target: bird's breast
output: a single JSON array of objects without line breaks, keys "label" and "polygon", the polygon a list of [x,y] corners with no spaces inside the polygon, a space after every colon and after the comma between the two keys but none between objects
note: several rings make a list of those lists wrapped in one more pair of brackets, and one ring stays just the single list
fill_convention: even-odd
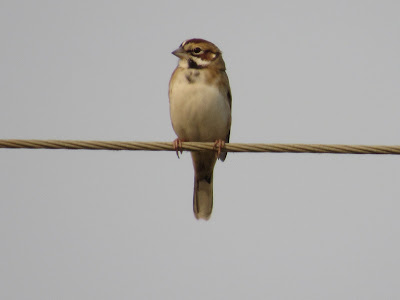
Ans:
[{"label": "bird's breast", "polygon": [[216,85],[207,83],[200,72],[191,70],[190,72],[199,72],[197,75],[193,73],[183,72],[176,77],[170,84],[170,112],[172,124],[175,131],[179,138],[191,141],[214,141],[218,139],[225,139],[229,131],[231,117],[229,104],[227,98]]}]

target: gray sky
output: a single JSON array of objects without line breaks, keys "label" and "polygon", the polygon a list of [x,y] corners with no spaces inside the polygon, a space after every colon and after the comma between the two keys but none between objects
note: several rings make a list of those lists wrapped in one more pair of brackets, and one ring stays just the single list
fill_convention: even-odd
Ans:
[{"label": "gray sky", "polygon": [[[189,153],[178,160],[173,152],[132,152],[0,149],[0,299],[400,299],[400,189],[400,158],[393,156],[324,155],[310,154],[229,154],[225,162],[217,164],[214,175],[214,210],[210,222],[196,221],[192,212],[193,172]],[[169,78],[178,61],[171,53],[184,39],[198,37],[212,41],[223,51],[233,95],[232,142],[330,143],[355,144],[400,144],[400,25],[398,1],[198,1],[1,1],[0,9],[0,138],[160,141],[172,141],[175,136],[170,124],[167,92]]]}]

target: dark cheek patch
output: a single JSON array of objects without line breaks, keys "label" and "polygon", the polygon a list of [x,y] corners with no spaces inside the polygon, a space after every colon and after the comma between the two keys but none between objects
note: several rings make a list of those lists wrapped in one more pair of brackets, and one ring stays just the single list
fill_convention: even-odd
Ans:
[{"label": "dark cheek patch", "polygon": [[195,62],[191,59],[189,59],[188,62],[189,69],[190,68],[198,69],[199,67],[196,62]]},{"label": "dark cheek patch", "polygon": [[214,53],[213,55],[213,53],[209,51],[206,51],[199,56],[202,60],[208,61],[210,61],[214,60],[215,56],[216,57]]},{"label": "dark cheek patch", "polygon": [[207,60],[208,54],[209,53],[205,52],[200,55],[198,56],[203,60]]},{"label": "dark cheek patch", "polygon": [[210,51],[206,51],[200,55],[199,56],[202,60],[209,61],[213,59],[212,54]]}]

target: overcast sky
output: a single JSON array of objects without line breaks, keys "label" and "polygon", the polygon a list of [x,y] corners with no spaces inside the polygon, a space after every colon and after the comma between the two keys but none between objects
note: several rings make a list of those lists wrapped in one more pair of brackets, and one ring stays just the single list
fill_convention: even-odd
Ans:
[{"label": "overcast sky", "polygon": [[[209,222],[197,221],[192,213],[193,170],[189,152],[178,160],[174,152],[133,152],[0,149],[0,299],[400,299],[400,157],[320,154],[228,154],[227,161],[217,163],[214,174],[214,212]],[[168,81],[178,59],[170,54],[185,39],[197,37],[213,41],[223,52],[233,96],[232,142],[375,144],[400,145],[400,1],[4,1],[0,6],[0,138],[159,141],[171,141],[176,138],[169,120]]]}]

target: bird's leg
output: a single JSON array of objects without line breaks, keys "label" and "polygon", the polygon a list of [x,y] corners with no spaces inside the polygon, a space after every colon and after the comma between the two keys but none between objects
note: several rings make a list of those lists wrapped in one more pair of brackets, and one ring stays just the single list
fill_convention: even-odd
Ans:
[{"label": "bird's leg", "polygon": [[184,139],[180,139],[178,138],[173,141],[173,146],[175,150],[178,157],[179,158],[180,158],[179,155],[179,151],[182,155],[183,150],[182,147],[182,142],[186,142],[185,141]]},{"label": "bird's leg", "polygon": [[214,147],[217,151],[217,157],[219,157],[221,153],[221,151],[225,146],[225,141],[220,139],[214,142]]}]

